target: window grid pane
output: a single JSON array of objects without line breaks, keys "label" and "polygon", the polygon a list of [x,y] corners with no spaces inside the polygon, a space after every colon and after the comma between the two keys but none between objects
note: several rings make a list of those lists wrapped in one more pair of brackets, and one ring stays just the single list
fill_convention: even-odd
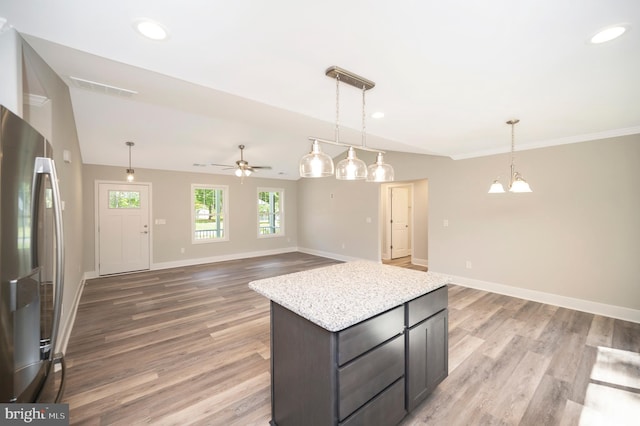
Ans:
[{"label": "window grid pane", "polygon": [[194,240],[200,240],[223,239],[225,235],[224,198],[224,189],[202,188],[195,188],[194,193],[195,222],[194,235]]},{"label": "window grid pane", "polygon": [[127,191],[109,190],[108,195],[109,199],[108,201],[108,205],[110,209],[140,209],[140,191]]},{"label": "window grid pane", "polygon": [[281,193],[278,191],[260,191],[258,194],[258,203],[259,235],[271,235],[278,234],[282,232],[280,211],[281,207],[280,203],[281,197]]}]

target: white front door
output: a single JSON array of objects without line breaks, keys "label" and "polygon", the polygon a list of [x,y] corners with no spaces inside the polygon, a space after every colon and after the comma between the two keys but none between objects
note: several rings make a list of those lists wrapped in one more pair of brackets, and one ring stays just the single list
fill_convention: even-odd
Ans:
[{"label": "white front door", "polygon": [[410,255],[411,251],[409,245],[409,224],[408,201],[408,188],[404,187],[391,188],[391,258],[393,259]]},{"label": "white front door", "polygon": [[149,269],[150,262],[149,191],[148,185],[138,184],[126,184],[98,183],[98,198],[98,245],[99,257],[98,274],[103,275],[136,271]]}]

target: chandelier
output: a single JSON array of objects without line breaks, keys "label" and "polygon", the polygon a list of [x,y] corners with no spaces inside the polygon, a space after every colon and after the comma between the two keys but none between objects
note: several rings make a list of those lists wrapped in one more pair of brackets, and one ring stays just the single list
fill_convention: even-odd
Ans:
[{"label": "chandelier", "polygon": [[[514,126],[520,121],[517,119],[511,119],[505,123],[511,125],[511,154],[510,177],[508,190],[509,192],[518,193],[532,192],[530,187],[519,172],[515,171],[514,160],[514,150],[515,146],[514,135]],[[493,181],[488,193],[504,193],[505,191],[503,186],[498,179]]]},{"label": "chandelier", "polygon": [[[394,172],[391,165],[384,163],[383,155],[384,151],[367,148],[366,143],[366,130],[365,95],[366,91],[374,87],[375,83],[353,73],[333,65],[325,71],[326,75],[336,79],[336,108],[335,141],[314,137],[308,137],[312,142],[311,152],[302,157],[299,168],[301,177],[322,177],[334,175],[340,180],[366,180],[370,182],[388,182],[394,180]],[[339,90],[341,81],[362,90],[362,140],[360,146],[340,142],[339,127]],[[320,150],[320,143],[348,147],[347,157],[334,166],[332,158]],[[376,161],[368,167],[361,159],[357,158],[356,150],[377,152]]]}]

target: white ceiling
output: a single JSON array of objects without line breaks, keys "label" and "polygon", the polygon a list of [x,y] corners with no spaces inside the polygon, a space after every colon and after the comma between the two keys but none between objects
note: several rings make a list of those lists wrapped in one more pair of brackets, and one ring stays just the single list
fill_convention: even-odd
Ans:
[{"label": "white ceiling", "polygon": [[[220,173],[218,166],[194,167],[193,163],[233,163],[239,158],[238,143],[246,145],[245,158],[252,165],[272,165],[274,170],[259,172],[262,177],[298,179],[298,161],[309,149],[308,135],[333,140],[335,116],[335,80],[325,76],[325,69],[335,64],[376,82],[376,87],[366,93],[367,112],[384,111],[384,119],[367,119],[367,146],[383,149],[451,156],[456,159],[505,152],[510,148],[509,118],[520,118],[516,131],[516,150],[640,133],[640,2],[636,0],[556,0],[426,1],[246,0],[232,1],[112,0],[98,3],[81,0],[1,0],[0,16],[16,29],[69,85],[84,163],[126,166],[128,155],[124,141],[134,140],[133,165],[138,167]],[[360,145],[361,93],[350,85],[340,86],[341,140]],[[171,35],[163,42],[147,40],[133,30],[133,21],[143,16],[162,23]],[[73,76],[139,92],[131,97],[113,96],[75,87],[67,77]],[[599,46],[587,42],[598,29],[619,23],[628,23],[631,29],[619,39]],[[332,156],[342,152],[338,147],[324,147]]]}]

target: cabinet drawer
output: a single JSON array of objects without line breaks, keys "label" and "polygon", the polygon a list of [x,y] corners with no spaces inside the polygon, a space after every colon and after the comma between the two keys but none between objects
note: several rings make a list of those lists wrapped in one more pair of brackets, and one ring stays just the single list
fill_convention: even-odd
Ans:
[{"label": "cabinet drawer", "polygon": [[409,302],[407,306],[408,312],[408,322],[407,326],[411,327],[429,317],[446,308],[448,304],[448,287],[446,286],[440,288],[415,299]]},{"label": "cabinet drawer", "polygon": [[339,404],[339,421],[343,420],[391,384],[404,375],[405,367],[405,342],[404,335],[401,335],[339,369],[338,374]]},{"label": "cabinet drawer", "polygon": [[343,426],[350,426],[395,425],[399,423],[406,414],[404,404],[405,388],[405,381],[403,377],[360,409],[340,425]]},{"label": "cabinet drawer", "polygon": [[404,308],[400,306],[370,319],[339,332],[338,337],[338,365],[343,365],[358,356],[366,352],[374,347],[403,332],[404,326]]},{"label": "cabinet drawer", "polygon": [[343,330],[338,333],[338,365],[343,365],[360,355],[399,334],[404,331],[404,311],[402,305],[398,307]]}]

